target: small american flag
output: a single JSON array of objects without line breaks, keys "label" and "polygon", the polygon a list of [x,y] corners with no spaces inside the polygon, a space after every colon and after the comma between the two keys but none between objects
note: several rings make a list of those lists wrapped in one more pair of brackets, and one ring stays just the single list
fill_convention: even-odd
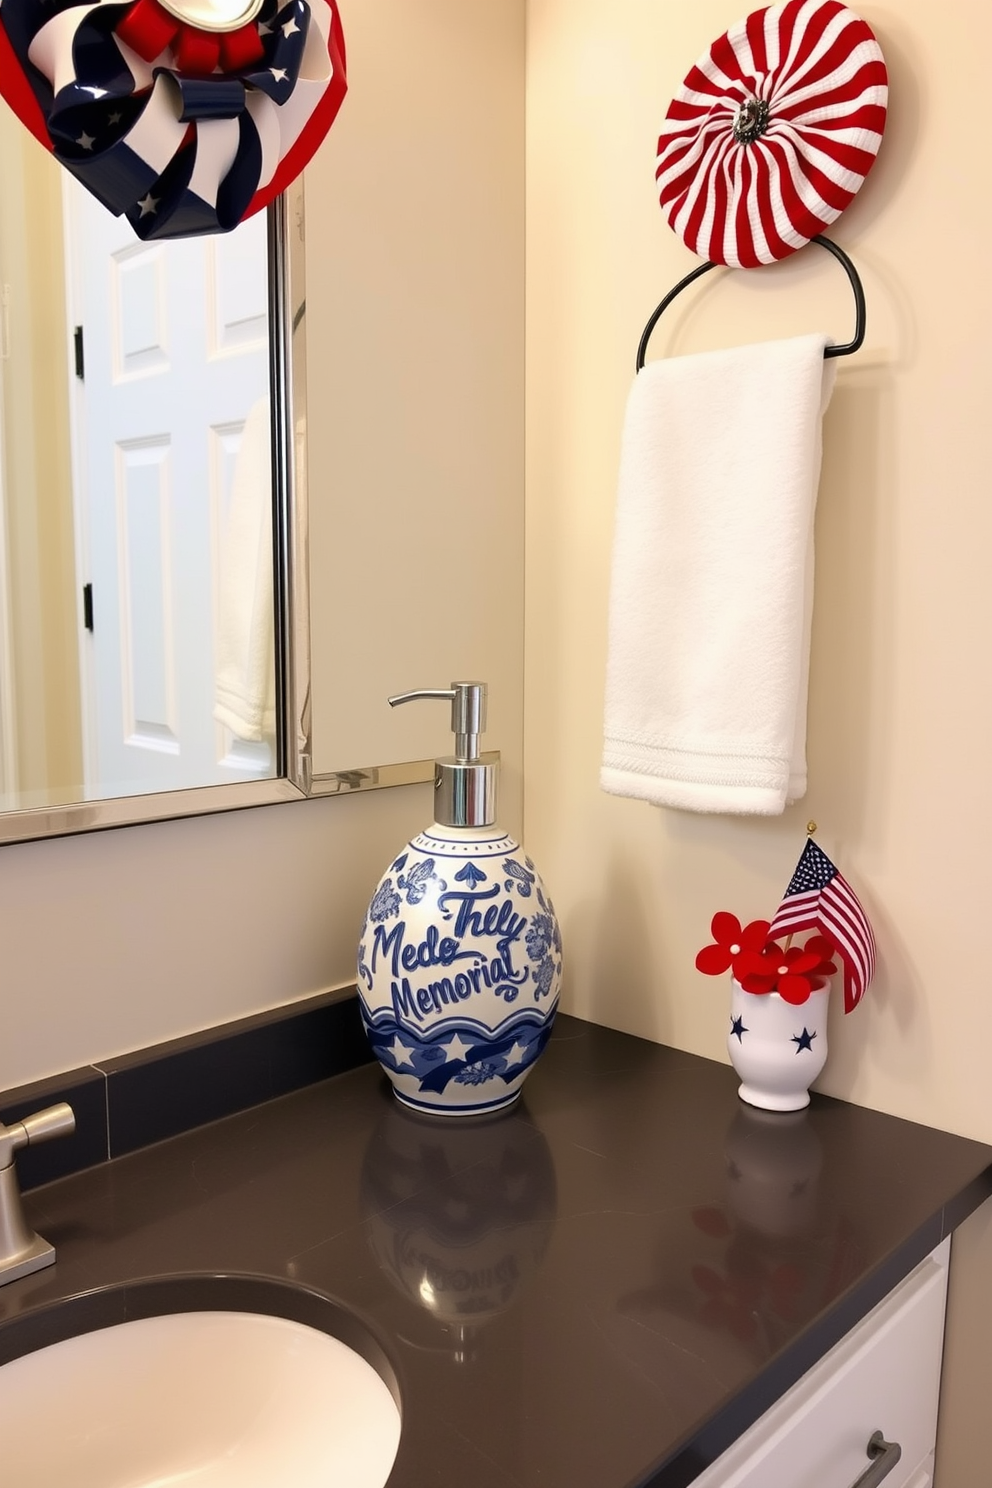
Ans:
[{"label": "small american flag", "polygon": [[859,1002],[870,984],[876,965],[876,945],[871,925],[859,900],[836,867],[813,840],[808,839],[771,925],[769,935],[774,938],[808,929],[820,930],[832,939],[843,962],[845,1012],[850,1012]]}]

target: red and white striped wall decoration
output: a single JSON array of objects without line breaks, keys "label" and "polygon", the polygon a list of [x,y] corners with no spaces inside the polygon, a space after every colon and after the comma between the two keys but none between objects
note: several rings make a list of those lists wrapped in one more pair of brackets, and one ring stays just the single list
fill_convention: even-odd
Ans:
[{"label": "red and white striped wall decoration", "polygon": [[659,139],[656,175],[662,208],[671,226],[693,252],[712,261],[738,267],[754,267],[787,257],[832,223],[851,202],[875,160],[886,121],[887,73],[880,46],[867,24],[838,0],[790,0],[752,13],[721,36],[695,64],[669,108]]}]

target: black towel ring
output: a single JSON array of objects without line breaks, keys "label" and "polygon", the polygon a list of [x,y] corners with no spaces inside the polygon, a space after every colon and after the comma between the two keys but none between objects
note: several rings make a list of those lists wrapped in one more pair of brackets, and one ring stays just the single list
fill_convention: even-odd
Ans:
[{"label": "black towel ring", "polygon": [[[841,264],[847,274],[854,296],[856,312],[856,324],[854,338],[847,344],[826,346],[824,353],[825,358],[847,356],[857,351],[863,343],[866,326],[866,305],[863,286],[854,264],[848,256],[836,243],[822,235],[817,235],[809,240],[827,249]],[[639,342],[636,363],[637,373],[643,368],[648,342],[656,324],[667,307],[680,293],[697,279],[719,265],[708,260],[686,275],[664,298],[648,320]]]}]

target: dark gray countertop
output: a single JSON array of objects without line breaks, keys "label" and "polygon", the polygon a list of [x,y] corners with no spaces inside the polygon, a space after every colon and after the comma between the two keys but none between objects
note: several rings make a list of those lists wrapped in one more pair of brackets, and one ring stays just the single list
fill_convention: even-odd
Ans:
[{"label": "dark gray countertop", "polygon": [[[30,1221],[57,1247],[58,1265],[0,1289],[0,1362],[63,1334],[146,1310],[263,1305],[247,1286],[172,1281],[150,1300],[130,1284],[145,1278],[226,1275],[269,1278],[307,1289],[269,1288],[266,1304],[317,1320],[318,1292],[345,1304],[353,1341],[378,1365],[400,1397],[404,1427],[390,1488],[620,1488],[687,1483],[992,1192],[992,1148],[822,1096],[796,1116],[765,1115],[740,1104],[731,1068],[562,1016],[514,1112],[483,1122],[418,1117],[398,1107],[376,1065],[363,1068],[36,1190],[25,1201]],[[66,1299],[101,1288],[117,1289],[64,1306]]]}]

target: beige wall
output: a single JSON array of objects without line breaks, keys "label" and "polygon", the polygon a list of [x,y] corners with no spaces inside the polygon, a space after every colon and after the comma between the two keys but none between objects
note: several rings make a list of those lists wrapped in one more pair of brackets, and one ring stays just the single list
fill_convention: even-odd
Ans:
[{"label": "beige wall", "polygon": [[[723,1],[530,0],[528,48],[528,427],[526,836],[564,919],[568,1007],[599,1021],[725,1060],[726,989],[694,972],[693,959],[717,907],[751,918],[774,911],[813,816],[821,843],[861,891],[878,933],[881,969],[865,1006],[831,1023],[831,1055],[819,1088],[880,1109],[992,1141],[988,1068],[992,1007],[977,960],[990,900],[986,842],[992,816],[989,760],[992,509],[989,474],[990,197],[985,152],[983,60],[992,37],[992,14],[984,0],[968,0],[949,14],[925,0],[857,7],[879,35],[891,72],[890,124],[872,177],[833,233],[862,270],[869,310],[866,348],[840,368],[827,423],[817,528],[817,586],[810,699],[809,796],[778,820],[705,818],[609,797],[598,790],[609,556],[620,425],[638,338],[651,309],[695,261],[667,226],[655,201],[653,169],[659,122],[691,62],[738,14]],[[752,276],[715,274],[668,313],[651,341],[657,356],[822,328],[844,338],[853,319],[844,277],[827,255],[812,247],[790,264]],[[992,1356],[987,1333],[976,1361],[955,1331],[975,1294],[987,1292],[992,1248],[988,1226],[974,1231],[956,1281],[948,1386],[977,1366],[987,1382]],[[939,1488],[970,1488],[988,1477],[972,1451],[988,1420],[962,1405],[955,1422],[963,1445]]]},{"label": "beige wall", "polygon": [[369,895],[390,856],[430,815],[430,787],[424,786],[341,799],[305,802],[0,848],[0,968],[3,1026],[0,1042],[0,1089],[353,981],[357,940]]},{"label": "beige wall", "polygon": [[66,378],[68,350],[62,246],[61,171],[5,106],[0,113],[0,177],[4,181],[5,209],[0,215],[0,296],[6,293],[8,305],[2,376],[3,481],[6,498],[7,576],[16,721],[15,750],[19,802],[48,798],[61,787],[76,789],[83,776],[76,618],[77,604]]},{"label": "beige wall", "polygon": [[386,696],[419,687],[445,687],[455,678],[479,678],[490,684],[488,748],[510,748],[501,792],[507,810],[519,809],[523,647],[524,145],[524,2],[493,5],[481,0],[357,0],[345,13],[351,92],[319,161],[319,184],[307,182],[308,235],[320,248],[311,257],[307,304],[322,328],[318,370],[310,392],[310,449],[317,472],[312,510],[315,769],[325,771],[450,753],[450,711],[436,703],[390,711]]}]

